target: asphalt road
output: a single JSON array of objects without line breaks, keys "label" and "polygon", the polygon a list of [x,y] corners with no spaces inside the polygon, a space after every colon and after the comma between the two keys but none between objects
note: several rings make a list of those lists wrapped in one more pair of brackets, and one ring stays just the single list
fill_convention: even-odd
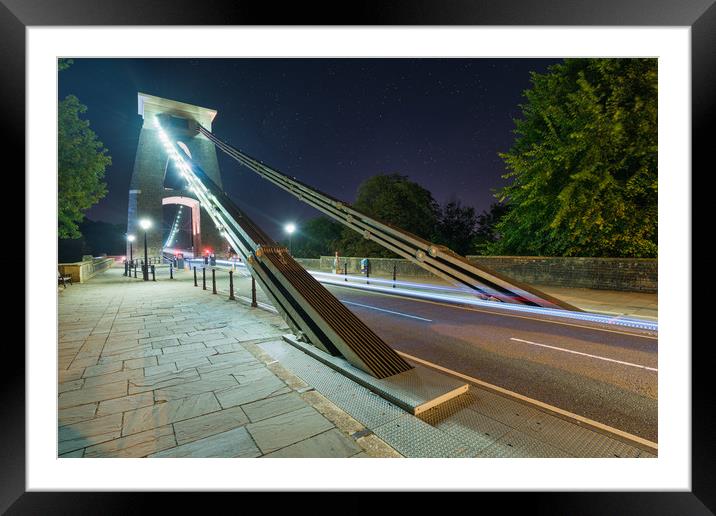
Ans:
[{"label": "asphalt road", "polygon": [[396,349],[422,359],[642,437],[657,442],[657,394],[658,342],[654,335],[620,328],[605,328],[580,322],[563,322],[541,319],[532,315],[505,314],[501,311],[454,306],[331,286],[330,290],[388,343]]},{"label": "asphalt road", "polygon": [[[518,393],[653,441],[658,442],[657,427],[657,392],[658,342],[655,334],[618,327],[607,327],[579,321],[564,321],[523,314],[507,313],[501,310],[457,306],[327,285],[329,289],[370,327],[395,349],[455,371]],[[240,295],[248,295],[249,278],[236,278],[235,284]],[[266,297],[259,290],[259,301]]]}]

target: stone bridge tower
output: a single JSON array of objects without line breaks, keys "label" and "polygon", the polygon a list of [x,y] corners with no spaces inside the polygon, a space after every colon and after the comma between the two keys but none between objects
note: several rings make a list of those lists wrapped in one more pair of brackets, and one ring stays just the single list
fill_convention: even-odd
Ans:
[{"label": "stone bridge tower", "polygon": [[201,209],[199,202],[194,194],[184,189],[184,182],[170,176],[177,176],[158,135],[154,122],[155,115],[169,114],[178,122],[172,130],[186,147],[193,159],[217,185],[222,186],[215,147],[209,140],[192,129],[192,122],[198,122],[209,130],[218,111],[138,92],[138,112],[143,118],[143,124],[136,153],[129,194],[127,234],[135,235],[136,239],[133,245],[135,258],[144,257],[144,230],[139,227],[139,219],[150,218],[152,226],[147,233],[148,256],[155,258],[161,257],[165,229],[173,221],[163,221],[163,206],[169,204],[180,204],[186,206],[192,214],[192,241],[195,255],[203,254],[207,248],[219,255],[226,251],[227,243],[220,236],[209,216]]}]

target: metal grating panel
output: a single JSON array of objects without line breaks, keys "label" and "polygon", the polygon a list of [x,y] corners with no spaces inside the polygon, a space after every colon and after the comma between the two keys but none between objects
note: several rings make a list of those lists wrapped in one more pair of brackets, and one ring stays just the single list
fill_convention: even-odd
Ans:
[{"label": "metal grating panel", "polygon": [[334,370],[284,342],[273,341],[258,345],[276,359],[280,359],[281,364],[312,386],[320,393],[367,427],[372,429],[404,415],[405,411],[358,384]]},{"label": "metal grating panel", "polygon": [[345,376],[396,405],[413,414],[417,414],[435,405],[443,403],[468,391],[468,385],[464,382],[421,366],[417,366],[409,371],[404,372],[389,378],[377,379],[351,364],[343,358],[332,356],[304,343],[297,340],[292,335],[284,335],[283,339],[297,349],[336,370]]},{"label": "metal grating panel", "polygon": [[458,439],[438,429],[431,426],[412,415],[407,414],[400,418],[374,429],[375,434],[406,457],[425,457],[436,458],[473,457],[477,451]]},{"label": "metal grating panel", "polygon": [[354,384],[356,386],[349,390],[342,390],[324,395],[368,428],[374,429],[398,418],[405,416],[406,412],[400,408],[361,386]]},{"label": "metal grating panel", "polygon": [[518,428],[523,425],[532,418],[540,414],[540,412],[523,404],[485,390],[480,390],[476,395],[476,401],[470,405],[471,409],[476,411],[513,428]]},{"label": "metal grating panel", "polygon": [[258,345],[265,351],[273,357],[281,362],[281,364],[324,395],[351,388],[353,383],[346,377],[315,360],[311,360],[308,356],[282,341],[272,341]]},{"label": "metal grating panel", "polygon": [[582,457],[614,457],[633,458],[639,455],[639,449],[617,440],[549,414],[543,413],[532,418],[524,425],[520,427],[522,431],[551,445],[559,448],[575,456]]},{"label": "metal grating panel", "polygon": [[486,416],[469,409],[463,409],[438,424],[437,427],[447,433],[468,444],[474,449],[479,451],[494,443],[513,429]]},{"label": "metal grating panel", "polygon": [[571,457],[567,453],[531,437],[524,433],[517,430],[513,430],[491,445],[478,453],[478,457],[505,458],[528,457],[530,458],[557,457]]}]

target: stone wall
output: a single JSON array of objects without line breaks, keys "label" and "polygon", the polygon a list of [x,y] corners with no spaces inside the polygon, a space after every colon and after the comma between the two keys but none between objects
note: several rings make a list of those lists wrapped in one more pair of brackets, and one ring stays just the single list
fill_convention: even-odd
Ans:
[{"label": "stone wall", "polygon": [[295,258],[296,261],[303,266],[306,270],[320,270],[321,266],[321,260],[318,258]]},{"label": "stone wall", "polygon": [[[526,257],[504,256],[467,256],[469,260],[479,266],[483,266],[521,282],[537,285],[560,287],[585,288],[656,293],[658,289],[658,259],[610,258],[567,257]],[[434,277],[430,273],[413,263],[403,259],[377,258],[370,258],[371,274],[378,276],[391,276],[395,265],[397,277]],[[334,256],[323,256],[319,259],[296,259],[307,269],[328,271],[333,268]],[[340,273],[347,262],[349,274],[360,273],[360,257],[339,257]]]},{"label": "stone wall", "polygon": [[518,280],[530,284],[567,287],[658,293],[658,259],[572,257],[525,257],[503,256],[467,256],[469,260],[479,266],[481,265]]},{"label": "stone wall", "polygon": [[[379,276],[391,276],[393,273],[393,267],[396,266],[396,275],[406,277],[432,277],[432,274],[411,262],[403,259],[377,258],[370,258],[370,273]],[[319,259],[309,258],[296,258],[296,261],[306,268],[312,270],[331,271],[334,266],[334,256],[323,256]],[[360,262],[363,257],[339,257],[339,272],[342,273],[346,264],[348,265],[347,270],[348,274],[356,274],[360,273]]]},{"label": "stone wall", "polygon": [[84,283],[96,275],[112,267],[115,260],[112,258],[94,258],[90,257],[81,262],[58,264],[59,273],[63,276],[70,276],[73,283]]}]

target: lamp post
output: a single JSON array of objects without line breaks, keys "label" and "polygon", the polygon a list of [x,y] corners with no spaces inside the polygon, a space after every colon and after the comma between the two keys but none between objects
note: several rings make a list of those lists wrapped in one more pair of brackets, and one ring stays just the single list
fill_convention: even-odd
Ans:
[{"label": "lamp post", "polygon": [[296,228],[295,224],[291,223],[287,223],[284,228],[285,232],[289,235],[289,251],[292,256],[292,234],[295,232]]},{"label": "lamp post", "polygon": [[133,262],[133,249],[132,244],[135,240],[135,236],[133,235],[127,235],[127,241],[129,242],[129,246],[130,254],[129,252],[130,263]]},{"label": "lamp post", "polygon": [[143,277],[144,281],[148,281],[148,260],[147,237],[147,231],[151,226],[151,220],[144,218],[139,221],[140,226],[144,231],[144,256]]},{"label": "lamp post", "polygon": [[129,259],[130,260],[126,261],[126,265],[125,276],[131,276],[131,269],[133,261],[133,255],[132,242],[134,241],[135,237],[134,235],[127,235],[126,238],[129,243]]}]

